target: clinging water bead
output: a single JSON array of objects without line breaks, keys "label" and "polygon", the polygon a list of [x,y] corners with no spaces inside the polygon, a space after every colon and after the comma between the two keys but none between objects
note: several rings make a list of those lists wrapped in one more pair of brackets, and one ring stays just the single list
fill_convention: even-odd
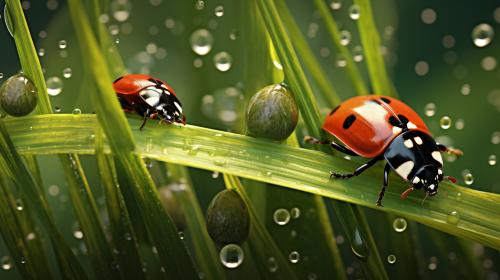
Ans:
[{"label": "clinging water bead", "polygon": [[37,96],[37,89],[32,81],[26,76],[22,74],[18,74],[11,77],[5,81],[0,89],[0,103],[4,111],[10,115],[15,116],[23,116],[27,115],[32,112],[35,108],[37,104],[38,97]]}]

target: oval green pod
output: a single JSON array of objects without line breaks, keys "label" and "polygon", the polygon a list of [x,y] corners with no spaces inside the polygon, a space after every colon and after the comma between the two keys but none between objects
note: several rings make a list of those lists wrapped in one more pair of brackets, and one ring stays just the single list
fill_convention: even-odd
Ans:
[{"label": "oval green pod", "polygon": [[37,104],[37,90],[33,82],[29,78],[22,74],[19,74],[12,76],[4,82],[0,89],[0,103],[4,111],[10,115],[15,116],[23,116],[27,115],[33,111]]},{"label": "oval green pod", "polygon": [[293,96],[284,84],[273,84],[263,88],[253,96],[249,102],[246,115],[247,134],[254,137],[265,138],[273,140],[282,141],[289,137],[296,127],[299,113],[297,105]]},{"label": "oval green pod", "polygon": [[206,228],[211,238],[218,244],[222,246],[229,244],[240,244],[245,241],[249,234],[250,222],[249,214],[247,206],[237,192],[233,190],[224,190],[217,194],[212,200],[207,210],[206,217]]}]

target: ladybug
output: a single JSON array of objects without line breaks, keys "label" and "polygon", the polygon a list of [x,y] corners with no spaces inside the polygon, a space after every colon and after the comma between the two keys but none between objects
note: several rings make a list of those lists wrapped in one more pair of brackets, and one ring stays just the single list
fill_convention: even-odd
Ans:
[{"label": "ladybug", "polygon": [[339,140],[343,145],[330,141],[320,141],[307,135],[304,141],[315,144],[329,144],[332,148],[349,155],[371,159],[357,168],[354,172],[346,174],[331,172],[331,178],[346,179],[357,176],[380,160],[386,160],[383,178],[383,186],[379,194],[376,206],[382,206],[382,200],[388,183],[389,173],[392,168],[403,179],[413,184],[401,194],[401,198],[405,199],[413,189],[423,189],[429,197],[437,194],[439,182],[445,179],[456,182],[455,178],[448,176],[444,176],[442,171],[443,163],[441,152],[445,152],[459,156],[463,154],[460,150],[448,148],[436,142],[432,137],[429,130],[417,113],[404,103],[391,97],[373,95],[352,97],[332,110],[325,119],[322,129],[329,133]]},{"label": "ladybug", "polygon": [[174,122],[185,124],[186,119],[183,113],[181,104],[172,88],[166,83],[160,80],[147,75],[139,74],[128,74],[118,78],[113,82],[113,86],[122,107],[125,111],[133,111],[143,117],[143,121],[140,127],[141,131],[148,119],[160,119],[161,122],[173,123]]}]

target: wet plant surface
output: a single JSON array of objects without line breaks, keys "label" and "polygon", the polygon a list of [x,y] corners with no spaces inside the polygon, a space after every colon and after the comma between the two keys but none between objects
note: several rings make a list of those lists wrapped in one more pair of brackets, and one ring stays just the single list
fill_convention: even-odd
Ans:
[{"label": "wet plant surface", "polygon": [[[0,260],[0,279],[42,278],[47,279],[386,279],[498,279],[500,258],[500,187],[497,162],[500,128],[497,123],[500,106],[498,29],[500,22],[500,5],[495,1],[483,1],[467,8],[452,1],[425,2],[317,0],[187,1],[152,0],[32,1],[6,0],[1,19],[6,25],[0,31],[2,58],[0,65],[1,102],[0,137]],[[415,191],[404,201],[399,196],[410,184],[393,174],[381,208],[374,205],[383,181],[383,164],[378,164],[351,180],[329,179],[330,171],[348,173],[367,160],[343,155],[326,146],[316,147],[303,141],[305,135],[325,140],[329,135],[321,130],[324,119],[332,109],[349,97],[374,93],[398,98],[413,108],[424,120],[436,141],[464,152],[462,157],[443,154],[445,174],[458,178],[457,184],[441,182],[438,195],[425,198],[425,192]],[[188,125],[149,120],[143,130],[139,130],[143,118],[133,113],[124,114],[111,83],[125,73],[141,73],[163,80],[175,89]]]}]

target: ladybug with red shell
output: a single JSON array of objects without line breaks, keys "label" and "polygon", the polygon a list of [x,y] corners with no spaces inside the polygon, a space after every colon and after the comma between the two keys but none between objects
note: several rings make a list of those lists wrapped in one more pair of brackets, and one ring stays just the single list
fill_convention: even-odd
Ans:
[{"label": "ladybug with red shell", "polygon": [[456,182],[455,178],[448,176],[444,176],[442,171],[443,161],[440,152],[445,152],[459,156],[463,154],[460,150],[448,148],[436,142],[431,136],[429,130],[421,118],[408,106],[399,100],[384,96],[371,95],[354,97],[347,100],[332,110],[326,118],[322,128],[340,140],[343,145],[329,141],[320,141],[307,135],[304,141],[315,144],[329,144],[333,148],[348,155],[365,157],[371,159],[357,168],[352,173],[342,174],[331,172],[331,178],[347,179],[358,175],[379,161],[385,159],[386,163],[383,178],[383,186],[379,194],[376,206],[382,206],[382,200],[388,183],[389,173],[392,168],[403,179],[413,184],[401,194],[401,198],[405,199],[413,189],[423,189],[427,195],[432,196],[437,195],[439,182],[445,179]]},{"label": "ladybug with red shell", "polygon": [[181,104],[172,88],[166,83],[160,80],[147,75],[139,74],[127,74],[117,79],[113,82],[113,86],[122,107],[126,111],[133,111],[143,117],[143,121],[140,127],[141,131],[148,119],[160,119],[160,122],[166,122],[170,124],[174,122],[185,124],[186,119],[183,113]]}]

